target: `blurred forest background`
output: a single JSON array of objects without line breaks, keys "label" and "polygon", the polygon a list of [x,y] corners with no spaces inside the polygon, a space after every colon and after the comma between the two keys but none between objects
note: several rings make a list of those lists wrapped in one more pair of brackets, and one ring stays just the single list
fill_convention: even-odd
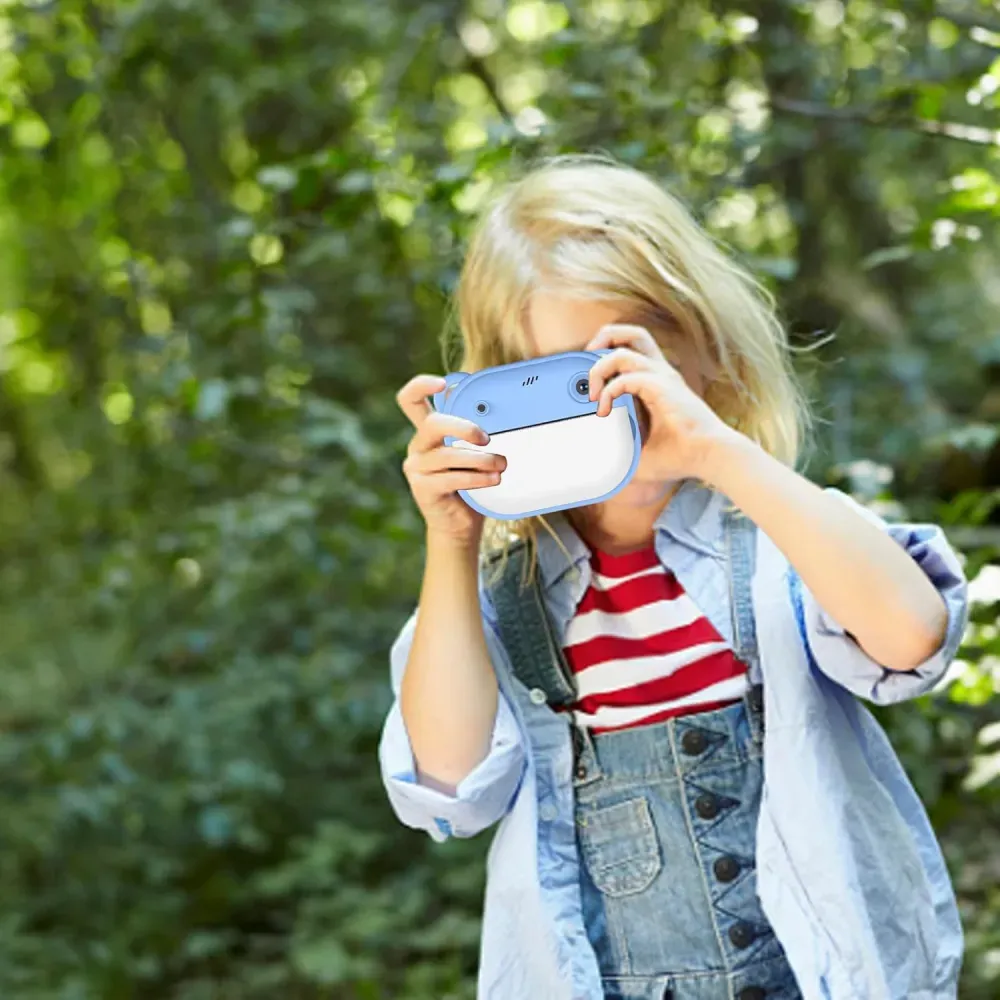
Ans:
[{"label": "blurred forest background", "polygon": [[439,845],[396,824],[382,793],[374,752],[389,698],[387,648],[418,595],[423,530],[399,469],[409,431],[392,397],[413,372],[444,370],[438,343],[470,219],[497,183],[542,153],[602,150],[656,174],[775,288],[797,344],[806,349],[801,361],[824,420],[808,472],[818,481],[843,483],[890,514],[939,520],[966,555],[977,604],[965,647],[944,691],[880,714],[931,812],[958,888],[968,939],[962,1000],[1000,997],[1000,566],[1000,247],[1000,3],[983,0],[512,0],[1,0],[0,14],[0,998],[18,1000],[316,1000],[472,1000],[487,836]]}]

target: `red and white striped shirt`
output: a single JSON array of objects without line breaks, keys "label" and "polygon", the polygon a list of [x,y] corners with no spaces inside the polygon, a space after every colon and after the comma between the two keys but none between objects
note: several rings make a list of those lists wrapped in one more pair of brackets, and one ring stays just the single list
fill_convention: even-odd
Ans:
[{"label": "red and white striped shirt", "polygon": [[653,547],[618,556],[595,552],[591,556],[592,580],[567,628],[564,644],[566,659],[578,682],[578,699],[570,708],[577,724],[597,733],[659,722],[671,717],[716,709],[743,697],[748,685],[747,670],[710,622],[704,617],[673,575],[662,566]]}]

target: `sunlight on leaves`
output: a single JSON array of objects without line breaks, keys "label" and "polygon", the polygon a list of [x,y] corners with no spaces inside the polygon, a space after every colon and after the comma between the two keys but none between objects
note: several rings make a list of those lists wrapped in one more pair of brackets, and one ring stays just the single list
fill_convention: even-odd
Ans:
[{"label": "sunlight on leaves", "polygon": [[12,140],[15,146],[31,149],[40,149],[46,146],[52,137],[50,131],[44,120],[37,115],[22,111],[13,124],[12,131]]},{"label": "sunlight on leaves", "polygon": [[450,149],[456,152],[467,151],[481,147],[487,142],[488,136],[484,127],[477,122],[467,118],[462,118],[455,122],[447,131],[446,141]]},{"label": "sunlight on leaves", "polygon": [[569,21],[569,16],[565,6],[561,3],[542,0],[516,0],[509,7],[506,17],[507,29],[514,38],[521,42],[528,43],[537,42],[565,28]]},{"label": "sunlight on leaves", "polygon": [[169,306],[161,300],[148,298],[142,300],[139,305],[140,321],[143,331],[152,336],[162,336],[170,331],[172,324],[172,316]]},{"label": "sunlight on leaves", "polygon": [[134,398],[124,384],[108,387],[102,402],[102,407],[106,417],[112,424],[119,425],[126,423],[131,419],[134,409]]},{"label": "sunlight on leaves", "polygon": [[935,18],[930,21],[928,28],[928,38],[932,45],[940,49],[947,49],[955,45],[960,36],[958,27],[952,22],[943,18]]},{"label": "sunlight on leaves", "polygon": [[258,233],[253,236],[249,245],[249,253],[255,264],[262,267],[274,265],[282,260],[284,253],[284,249],[282,241],[278,236],[271,234]]},{"label": "sunlight on leaves", "polygon": [[256,214],[266,203],[265,193],[259,185],[249,180],[243,180],[233,190],[231,197],[232,204],[241,211],[250,214]]}]

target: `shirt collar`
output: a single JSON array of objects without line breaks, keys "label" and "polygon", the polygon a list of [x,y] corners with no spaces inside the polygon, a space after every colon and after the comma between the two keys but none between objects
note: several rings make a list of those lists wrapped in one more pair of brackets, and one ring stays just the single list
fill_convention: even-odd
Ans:
[{"label": "shirt collar", "polygon": [[[666,534],[678,542],[708,555],[713,555],[721,551],[723,540],[723,513],[728,501],[725,496],[693,480],[687,480],[682,484],[654,523],[654,535]],[[580,565],[590,557],[590,551],[562,511],[545,517],[554,534],[541,527],[538,532],[538,564],[542,584],[546,590],[553,588],[570,570],[579,570]]]}]

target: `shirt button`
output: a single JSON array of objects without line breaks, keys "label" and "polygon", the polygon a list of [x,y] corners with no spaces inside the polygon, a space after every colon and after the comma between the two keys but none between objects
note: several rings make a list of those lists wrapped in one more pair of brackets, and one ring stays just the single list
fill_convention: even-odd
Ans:
[{"label": "shirt button", "polygon": [[695,803],[695,808],[698,815],[702,818],[707,820],[715,818],[718,814],[720,809],[720,804],[718,798],[711,794],[705,794],[698,797]]},{"label": "shirt button", "polygon": [[713,866],[716,877],[720,882],[727,883],[732,881],[736,878],[740,871],[740,865],[732,856],[724,856],[719,858],[715,861]]},{"label": "shirt button", "polygon": [[537,705],[543,705],[546,701],[546,694],[541,688],[532,688],[529,693],[529,697],[532,702]]},{"label": "shirt button", "polygon": [[691,756],[702,754],[707,747],[708,740],[704,732],[698,729],[691,729],[685,732],[681,740],[681,746],[684,753]]},{"label": "shirt button", "polygon": [[544,802],[540,808],[540,815],[543,821],[550,822],[555,820],[558,814],[558,811],[553,803],[549,802]]},{"label": "shirt button", "polygon": [[587,777],[588,773],[586,766],[581,764],[576,767],[575,772],[576,777],[581,780]]},{"label": "shirt button", "polygon": [[736,1000],[766,1000],[766,990],[758,986],[750,986],[740,991]]},{"label": "shirt button", "polygon": [[743,922],[738,922],[731,927],[729,931],[729,937],[733,944],[739,949],[743,949],[752,944],[756,936],[754,929],[751,925]]}]

